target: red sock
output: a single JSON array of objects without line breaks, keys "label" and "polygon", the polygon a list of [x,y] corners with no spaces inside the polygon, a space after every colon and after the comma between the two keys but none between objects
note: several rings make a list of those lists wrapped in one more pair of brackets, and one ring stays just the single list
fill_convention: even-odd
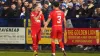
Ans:
[{"label": "red sock", "polygon": [[59,44],[62,50],[64,50],[64,45],[62,41],[60,41]]},{"label": "red sock", "polygon": [[38,51],[38,46],[39,40],[37,38],[36,43],[36,51]]},{"label": "red sock", "polygon": [[55,53],[55,42],[52,41],[51,43],[52,49],[52,53]]},{"label": "red sock", "polygon": [[33,50],[36,51],[36,37],[32,37],[33,43]]}]

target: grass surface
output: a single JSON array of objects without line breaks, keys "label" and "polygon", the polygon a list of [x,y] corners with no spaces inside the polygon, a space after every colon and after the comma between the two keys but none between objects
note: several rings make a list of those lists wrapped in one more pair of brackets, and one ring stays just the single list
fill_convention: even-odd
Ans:
[{"label": "grass surface", "polygon": [[[10,52],[7,51],[5,52],[0,52],[0,56],[33,56],[33,52],[12,52],[8,51]],[[98,53],[67,53],[67,56],[100,56],[100,54]],[[51,53],[39,53],[39,56],[51,56]],[[63,54],[61,53],[56,53],[56,56],[63,56]]]}]

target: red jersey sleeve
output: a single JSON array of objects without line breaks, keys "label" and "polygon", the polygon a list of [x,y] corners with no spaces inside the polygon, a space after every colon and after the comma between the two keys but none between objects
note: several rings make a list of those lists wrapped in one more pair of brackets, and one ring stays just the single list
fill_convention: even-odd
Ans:
[{"label": "red jersey sleeve", "polygon": [[31,12],[30,17],[30,19],[34,18],[35,14],[34,16],[33,12]]},{"label": "red jersey sleeve", "polygon": [[50,12],[49,15],[49,19],[52,19],[52,12]]}]

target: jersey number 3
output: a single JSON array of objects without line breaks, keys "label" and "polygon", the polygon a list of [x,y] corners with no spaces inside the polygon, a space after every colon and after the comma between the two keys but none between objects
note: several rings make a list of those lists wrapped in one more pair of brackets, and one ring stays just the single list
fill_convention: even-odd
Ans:
[{"label": "jersey number 3", "polygon": [[61,16],[57,16],[57,23],[61,23]]}]

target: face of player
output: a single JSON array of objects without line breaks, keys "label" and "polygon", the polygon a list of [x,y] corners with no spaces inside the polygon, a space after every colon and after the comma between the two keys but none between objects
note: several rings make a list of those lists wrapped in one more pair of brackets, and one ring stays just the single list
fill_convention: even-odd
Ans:
[{"label": "face of player", "polygon": [[55,9],[55,6],[53,6],[53,9]]},{"label": "face of player", "polygon": [[39,6],[38,6],[34,9],[37,11],[41,11],[41,7]]}]

